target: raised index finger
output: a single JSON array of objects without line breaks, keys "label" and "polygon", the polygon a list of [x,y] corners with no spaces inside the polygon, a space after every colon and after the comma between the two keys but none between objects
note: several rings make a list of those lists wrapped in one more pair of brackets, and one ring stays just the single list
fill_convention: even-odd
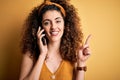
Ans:
[{"label": "raised index finger", "polygon": [[91,36],[91,33],[87,38],[85,42],[85,45],[88,44],[89,40]]}]

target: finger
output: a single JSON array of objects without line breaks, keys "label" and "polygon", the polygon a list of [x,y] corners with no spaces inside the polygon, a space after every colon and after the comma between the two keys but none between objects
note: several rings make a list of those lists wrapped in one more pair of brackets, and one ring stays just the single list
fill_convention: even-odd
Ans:
[{"label": "finger", "polygon": [[41,36],[44,31],[44,29],[41,30],[41,31],[37,33],[38,38],[40,36]]},{"label": "finger", "polygon": [[85,48],[84,50],[83,48],[83,54],[86,55],[90,55],[91,54],[91,50],[89,48]]},{"label": "finger", "polygon": [[89,45],[87,44],[86,43],[83,47],[83,49],[88,48],[89,48]]},{"label": "finger", "polygon": [[43,44],[42,39],[45,35],[46,34],[42,34],[39,39],[40,40],[40,44]]},{"label": "finger", "polygon": [[41,29],[40,25],[37,32],[37,35],[40,31]]},{"label": "finger", "polygon": [[41,40],[45,35],[46,34],[42,34],[40,37]]},{"label": "finger", "polygon": [[47,38],[43,37],[42,38],[43,45],[46,45],[47,44],[46,39]]},{"label": "finger", "polygon": [[91,33],[87,38],[85,42],[85,45],[88,45],[89,39],[90,41]]}]

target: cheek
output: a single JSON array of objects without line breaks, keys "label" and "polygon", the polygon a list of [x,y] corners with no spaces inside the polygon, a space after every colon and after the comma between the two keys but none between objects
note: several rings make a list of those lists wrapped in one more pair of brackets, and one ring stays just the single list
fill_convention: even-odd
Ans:
[{"label": "cheek", "polygon": [[63,23],[62,28],[63,32],[65,27]]},{"label": "cheek", "polygon": [[45,33],[48,34],[49,30],[49,28],[47,27],[43,27]]},{"label": "cheek", "polygon": [[62,29],[64,33],[64,25],[62,28]]},{"label": "cheek", "polygon": [[49,29],[47,28],[46,27],[45,32],[48,34],[49,33]]},{"label": "cheek", "polygon": [[64,22],[62,22],[61,25],[61,29],[64,30],[65,26],[64,27]]}]

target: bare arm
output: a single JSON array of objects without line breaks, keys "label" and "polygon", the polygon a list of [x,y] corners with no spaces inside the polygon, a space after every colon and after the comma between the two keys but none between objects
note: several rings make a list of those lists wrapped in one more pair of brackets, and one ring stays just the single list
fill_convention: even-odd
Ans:
[{"label": "bare arm", "polygon": [[28,51],[26,54],[23,54],[23,57],[21,66],[21,70],[19,80],[23,80],[26,76],[27,77],[31,70],[33,66],[33,61],[30,57],[30,53]]},{"label": "bare arm", "polygon": [[[85,78],[85,71],[83,70],[79,70],[75,69],[75,72],[76,80],[84,80]],[[83,67],[87,65],[84,64],[76,64],[75,67]]]},{"label": "bare arm", "polygon": [[30,53],[27,53],[23,55],[23,59],[22,63],[20,76],[19,80],[39,80],[39,78],[41,70],[45,57],[45,55],[40,55],[36,63],[35,64],[34,66],[33,63],[34,65],[32,58],[30,58]]},{"label": "bare arm", "polygon": [[39,80],[39,77],[41,72],[42,66],[47,54],[48,48],[47,50],[47,45],[43,45],[42,38],[43,37],[46,35],[42,34],[44,30],[42,29],[41,31],[40,26],[37,32],[38,43],[40,51],[40,54],[37,61],[36,60],[35,66],[32,59],[31,57],[30,59],[30,54],[32,53],[28,52],[27,53],[23,55],[23,58],[21,70],[20,79],[18,80]]},{"label": "bare arm", "polygon": [[[85,43],[81,49],[80,47],[79,53],[77,55],[78,59],[77,62],[76,67],[85,67],[86,66],[86,62],[89,57],[91,53],[89,46],[88,41],[91,35],[89,35],[88,38],[87,38]],[[75,79],[78,80],[84,80],[85,76],[85,71],[83,70],[75,70],[76,75]]]},{"label": "bare arm", "polygon": [[76,80],[84,80],[84,75],[85,77],[84,71],[77,71],[76,75],[77,73],[76,78]]}]

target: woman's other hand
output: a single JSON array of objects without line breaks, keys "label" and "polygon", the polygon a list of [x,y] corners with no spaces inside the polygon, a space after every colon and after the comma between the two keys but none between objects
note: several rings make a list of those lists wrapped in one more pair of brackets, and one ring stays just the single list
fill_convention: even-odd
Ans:
[{"label": "woman's other hand", "polygon": [[78,59],[77,64],[78,62],[78,66],[86,66],[86,61],[89,57],[91,54],[90,48],[89,45],[89,40],[91,36],[92,35],[89,35],[86,40],[84,45],[80,48],[77,55]]}]

